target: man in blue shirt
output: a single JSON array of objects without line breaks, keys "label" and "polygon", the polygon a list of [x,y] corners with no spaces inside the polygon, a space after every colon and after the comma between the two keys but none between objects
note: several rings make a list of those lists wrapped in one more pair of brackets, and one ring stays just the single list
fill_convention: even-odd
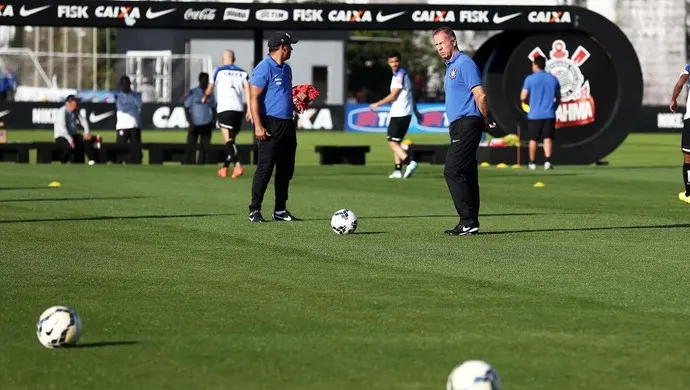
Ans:
[{"label": "man in blue shirt", "polygon": [[446,63],[447,67],[444,80],[446,113],[450,124],[449,129],[451,140],[445,161],[444,175],[460,221],[456,227],[444,232],[450,235],[470,235],[479,233],[479,222],[478,218],[480,201],[476,153],[484,131],[487,127],[488,105],[479,70],[473,60],[458,48],[455,33],[449,27],[441,27],[433,32],[433,43],[439,55]]},{"label": "man in blue shirt", "polygon": [[545,71],[546,61],[544,57],[538,56],[533,59],[532,67],[533,73],[526,77],[520,96],[522,102],[529,105],[528,117],[529,151],[529,162],[528,167],[532,170],[536,169],[536,158],[537,142],[543,139],[543,145],[545,157],[544,170],[554,169],[551,160],[553,149],[553,141],[555,130],[555,116],[556,110],[560,103],[560,83],[556,77]]},{"label": "man in blue shirt", "polygon": [[[252,199],[249,208],[249,221],[254,222],[266,222],[261,214],[261,207],[264,195],[275,166],[275,206],[273,216],[273,221],[299,221],[285,208],[288,197],[289,182],[293,178],[297,142],[295,116],[292,93],[292,70],[286,62],[291,57],[292,45],[299,41],[286,32],[275,32],[268,39],[269,54],[254,68],[251,78],[250,108],[255,128],[255,135],[258,141],[258,160],[252,186]],[[302,92],[298,97],[302,102],[306,97]]]},{"label": "man in blue shirt", "polygon": [[207,99],[202,100],[209,85],[209,73],[201,72],[198,77],[199,85],[189,91],[184,101],[185,112],[189,126],[187,137],[187,143],[186,164],[193,164],[196,156],[196,146],[199,138],[201,142],[201,152],[199,156],[198,164],[205,164],[207,151],[210,149],[211,137],[214,126],[216,115],[216,102],[215,97],[212,93]]}]

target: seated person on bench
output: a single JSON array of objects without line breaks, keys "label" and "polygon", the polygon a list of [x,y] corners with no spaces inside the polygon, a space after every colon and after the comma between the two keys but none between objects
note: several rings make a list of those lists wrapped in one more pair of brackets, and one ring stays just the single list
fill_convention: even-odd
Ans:
[{"label": "seated person on bench", "polygon": [[[89,165],[94,165],[94,151],[91,142],[91,135],[87,120],[79,116],[78,107],[79,100],[73,95],[69,95],[65,100],[65,105],[60,108],[55,115],[54,130],[54,138],[61,151],[60,160],[63,164],[73,160],[74,156],[86,153]],[[76,125],[81,125],[84,130],[84,135],[77,133]]]}]

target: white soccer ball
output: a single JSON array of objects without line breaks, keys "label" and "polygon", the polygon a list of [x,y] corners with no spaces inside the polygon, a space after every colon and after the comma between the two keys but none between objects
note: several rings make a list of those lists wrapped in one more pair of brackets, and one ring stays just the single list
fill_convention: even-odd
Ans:
[{"label": "white soccer ball", "polygon": [[500,390],[500,379],[498,374],[487,362],[476,360],[466,361],[455,367],[448,377],[447,384],[447,390]]},{"label": "white soccer ball", "polygon": [[331,219],[331,226],[334,232],[338,234],[350,234],[354,233],[357,228],[358,224],[357,218],[355,214],[350,210],[346,209],[341,209],[334,213]]},{"label": "white soccer ball", "polygon": [[81,335],[82,324],[80,319],[75,310],[62,306],[53,306],[42,313],[37,324],[37,335],[40,342],[45,348],[57,348],[69,345],[73,345],[77,343]]}]

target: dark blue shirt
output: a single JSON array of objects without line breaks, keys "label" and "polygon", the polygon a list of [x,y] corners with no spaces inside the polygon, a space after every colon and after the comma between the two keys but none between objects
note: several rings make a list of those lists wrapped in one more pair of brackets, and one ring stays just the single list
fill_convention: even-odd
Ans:
[{"label": "dark blue shirt", "polygon": [[268,55],[253,70],[251,78],[251,84],[264,89],[259,97],[259,108],[260,114],[283,119],[293,119],[292,88],[292,72],[290,66],[284,63],[281,66]]},{"label": "dark blue shirt", "polygon": [[550,119],[555,119],[555,113],[557,108],[555,102],[556,95],[559,88],[559,82],[557,78],[551,74],[545,71],[538,71],[526,77],[522,88],[529,92],[529,111],[526,118],[533,120]]},{"label": "dark blue shirt", "polygon": [[478,68],[472,59],[461,51],[453,56],[446,64],[447,68],[444,81],[446,113],[449,121],[451,123],[458,119],[469,116],[483,117],[475,101],[472,89],[477,86],[481,85],[481,76]]}]

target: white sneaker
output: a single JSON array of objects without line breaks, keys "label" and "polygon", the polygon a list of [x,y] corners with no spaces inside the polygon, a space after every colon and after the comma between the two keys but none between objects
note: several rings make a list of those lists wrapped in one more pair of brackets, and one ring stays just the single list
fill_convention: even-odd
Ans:
[{"label": "white sneaker", "polygon": [[91,165],[95,165],[95,161],[93,160],[89,160],[88,163],[88,165],[93,166]]},{"label": "white sneaker", "polygon": [[549,170],[553,169],[553,165],[549,162],[545,162],[544,166],[544,170]]},{"label": "white sneaker", "polygon": [[390,177],[388,178],[395,179],[401,179],[403,176],[401,171],[400,170],[396,170],[388,176]]},{"label": "white sneaker", "polygon": [[534,163],[529,163],[528,166],[529,169],[532,170],[536,170],[536,164]]},{"label": "white sneaker", "polygon": [[403,177],[405,179],[409,178],[416,169],[418,167],[418,163],[416,161],[412,161],[407,167]]}]

